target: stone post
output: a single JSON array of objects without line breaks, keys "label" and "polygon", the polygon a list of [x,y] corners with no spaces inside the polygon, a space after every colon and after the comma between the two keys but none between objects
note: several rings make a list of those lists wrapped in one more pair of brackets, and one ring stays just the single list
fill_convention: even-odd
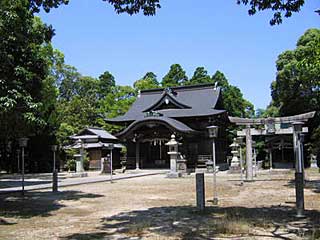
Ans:
[{"label": "stone post", "polygon": [[196,201],[197,207],[200,211],[204,211],[205,209],[205,190],[204,177],[204,173],[196,173]]},{"label": "stone post", "polygon": [[139,170],[140,168],[140,144],[137,140],[136,145],[136,170]]},{"label": "stone post", "polygon": [[58,172],[56,168],[53,172],[53,176],[52,189],[53,192],[58,192]]},{"label": "stone post", "polygon": [[250,125],[248,125],[246,129],[246,180],[249,181],[253,181],[253,174],[252,153],[252,138],[250,129]]}]

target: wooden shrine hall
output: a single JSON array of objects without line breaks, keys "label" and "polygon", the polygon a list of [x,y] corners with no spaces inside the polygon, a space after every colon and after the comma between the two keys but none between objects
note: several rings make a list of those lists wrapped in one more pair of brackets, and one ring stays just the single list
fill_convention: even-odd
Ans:
[{"label": "wooden shrine hall", "polygon": [[127,147],[127,165],[137,168],[169,168],[170,163],[168,153],[168,148],[165,144],[169,141],[172,134],[176,135],[176,140],[180,143],[179,150],[183,158],[187,160],[187,164],[188,168],[195,168],[197,164],[197,160],[203,156],[210,156],[212,159],[212,141],[209,137],[207,126],[214,125],[219,126],[219,132],[216,141],[216,156],[217,162],[225,162],[227,146],[226,139],[225,127],[228,121],[226,110],[221,109],[221,103],[220,88],[215,88],[213,84],[204,84],[202,85],[185,86],[160,89],[154,89],[141,91],[135,102],[125,115],[110,119],[105,120],[110,123],[120,125],[126,127],[116,135]]}]

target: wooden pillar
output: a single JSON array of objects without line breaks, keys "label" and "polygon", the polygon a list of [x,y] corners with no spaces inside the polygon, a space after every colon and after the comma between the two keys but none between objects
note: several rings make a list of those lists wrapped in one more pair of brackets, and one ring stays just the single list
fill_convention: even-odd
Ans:
[{"label": "wooden pillar", "polygon": [[297,152],[298,154],[297,149],[297,134],[294,130],[293,132],[293,148],[294,152],[295,168],[297,173],[298,169],[298,156]]},{"label": "wooden pillar", "polygon": [[253,172],[252,155],[252,138],[250,130],[250,125],[247,125],[246,132],[246,180],[248,181],[252,181],[253,179]]},{"label": "wooden pillar", "polygon": [[270,146],[269,149],[269,166],[270,164],[269,170],[272,170],[273,161],[272,156],[273,158],[272,153],[272,146]]},{"label": "wooden pillar", "polygon": [[136,145],[136,170],[140,169],[140,144],[137,140]]}]

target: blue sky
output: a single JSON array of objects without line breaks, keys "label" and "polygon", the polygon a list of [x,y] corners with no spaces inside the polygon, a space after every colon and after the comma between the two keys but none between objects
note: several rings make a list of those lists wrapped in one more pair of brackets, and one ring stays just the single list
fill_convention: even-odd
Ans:
[{"label": "blue sky", "polygon": [[309,28],[320,27],[320,17],[313,11],[319,7],[319,0],[308,0],[301,12],[288,19],[280,26],[270,26],[269,22],[272,12],[263,12],[253,16],[248,16],[246,7],[237,5],[235,0],[222,1],[202,0],[161,0],[162,8],[158,11],[156,16],[148,17],[139,14],[134,16],[118,15],[114,12],[112,6],[100,0],[71,0],[68,6],[63,6],[48,13],[39,14],[45,23],[52,24],[55,29],[56,35],[53,40],[54,46],[65,54],[66,63],[75,66],[81,74],[97,77],[106,70],[110,71],[116,78],[117,84],[126,85],[132,85],[134,81],[142,77],[146,72],[151,71],[155,73],[160,81],[168,71],[171,64],[178,63],[185,69],[190,78],[196,67],[201,66],[205,67],[211,76],[217,70],[223,71],[231,84],[238,86],[246,98],[254,104],[256,108],[265,108],[270,101],[270,84],[275,78],[276,69],[275,64],[278,55],[285,50],[294,49],[297,39]]}]

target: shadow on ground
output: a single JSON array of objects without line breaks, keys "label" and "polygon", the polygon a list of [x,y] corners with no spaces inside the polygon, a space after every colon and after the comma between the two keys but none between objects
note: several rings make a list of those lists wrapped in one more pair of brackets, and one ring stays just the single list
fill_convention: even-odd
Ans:
[{"label": "shadow on ground", "polygon": [[[48,173],[49,174],[33,175],[25,175],[25,186],[31,186],[43,184],[47,184],[52,183],[52,174]],[[21,186],[21,175],[19,174],[15,174],[11,175],[7,175],[1,176],[0,174],[0,190],[4,188],[19,187]],[[60,181],[67,178],[65,175],[59,174],[58,180]]]},{"label": "shadow on ground", "polygon": [[[316,193],[320,193],[320,180],[305,180],[305,184],[304,187],[305,189],[309,189]],[[285,186],[293,188],[295,188],[295,180],[290,180],[286,186],[285,184]]]},{"label": "shadow on ground", "polygon": [[60,238],[65,240],[76,239],[128,239],[131,237],[136,237],[140,238],[145,237],[155,236],[166,239],[172,238],[189,239],[207,239],[219,236],[238,237],[272,237],[278,239],[291,239],[290,236],[311,236],[319,233],[320,219],[320,212],[316,211],[306,211],[306,218],[301,220],[294,217],[295,213],[295,209],[284,206],[274,206],[267,208],[226,207],[222,208],[207,207],[205,212],[199,212],[195,207],[187,206],[179,206],[175,207],[158,207],[145,210],[125,212],[106,218],[101,219],[101,227],[90,233],[78,233]]},{"label": "shadow on ground", "polygon": [[30,218],[36,216],[50,216],[50,212],[57,210],[65,206],[59,203],[60,200],[78,200],[84,198],[93,198],[102,197],[103,195],[94,194],[88,193],[84,193],[80,191],[64,191],[55,193],[51,192],[26,192],[24,198],[20,193],[8,194],[4,194],[0,195],[0,225],[6,225],[10,224],[4,219],[5,217],[12,218]]},{"label": "shadow on ground", "polygon": [[[0,191],[1,189],[10,188],[14,188],[21,187],[21,181],[9,180],[1,180],[0,183]],[[34,181],[26,180],[24,183],[25,186],[33,186],[45,184],[49,184],[53,182],[52,181],[48,181],[40,180]]]}]

